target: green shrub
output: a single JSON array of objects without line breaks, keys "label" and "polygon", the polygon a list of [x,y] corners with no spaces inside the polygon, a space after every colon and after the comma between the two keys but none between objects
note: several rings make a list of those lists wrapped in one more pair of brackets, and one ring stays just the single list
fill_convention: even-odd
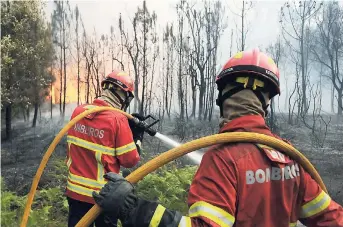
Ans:
[{"label": "green shrub", "polygon": [[[50,189],[38,191],[36,194],[34,202],[32,205],[32,209],[29,217],[27,227],[41,226],[56,227],[61,226],[65,226],[66,224],[68,213],[68,209],[67,202],[60,188],[50,188]],[[2,191],[1,198],[1,226],[6,227],[19,226],[27,198],[27,196],[20,197],[16,195],[12,192],[6,191]]]},{"label": "green shrub", "polygon": [[[197,167],[195,166],[190,166],[178,169],[174,166],[168,165],[147,176],[136,185],[136,190],[139,197],[146,199],[158,201],[166,207],[173,210],[177,210],[185,214],[187,213],[188,209],[186,201],[187,199],[187,193]],[[37,190],[28,222],[27,227],[41,226],[54,227],[66,226],[68,214],[68,204],[64,192],[64,186],[45,188],[49,185],[56,185],[56,182],[51,182],[41,190]],[[13,192],[7,191],[1,179],[1,226],[6,227],[19,226],[27,198],[27,196],[18,196]],[[53,167],[48,173],[51,177],[52,181],[66,181],[67,174],[61,160],[56,160]]]},{"label": "green shrub", "polygon": [[[27,227],[41,226],[54,227],[66,226],[68,213],[68,206],[66,198],[63,194],[64,190],[64,187],[52,187],[45,189],[41,190],[37,190],[34,201],[32,205],[30,215],[28,220]],[[12,227],[19,226],[20,224],[24,209],[27,200],[27,196],[17,196],[14,192],[8,191],[2,179],[1,180],[1,226],[6,227]],[[61,174],[54,174],[55,178],[53,179],[54,181],[57,179],[62,178]],[[58,161],[55,163],[59,163]]]},{"label": "green shrub", "polygon": [[66,164],[64,158],[61,158],[53,157],[51,161],[50,160],[48,164],[45,173],[42,178],[46,183],[42,185],[44,187],[42,188],[61,187],[65,187],[67,181],[68,173],[68,169]]},{"label": "green shrub", "polygon": [[192,181],[194,175],[197,168],[196,166],[192,166],[178,169],[174,168],[176,167],[170,168],[164,167],[159,170],[155,173],[150,174],[137,184],[136,190],[139,197],[150,200],[159,201],[163,205],[168,208],[173,210],[177,210],[185,214],[186,214],[188,210],[187,203],[187,196],[189,187]]},{"label": "green shrub", "polygon": [[[1,226],[5,227],[18,226],[19,224],[20,218],[23,212],[23,208],[25,204],[25,199],[24,201],[23,197],[19,197],[13,193],[8,191],[3,191],[1,193]],[[3,186],[2,189],[3,190]]]}]

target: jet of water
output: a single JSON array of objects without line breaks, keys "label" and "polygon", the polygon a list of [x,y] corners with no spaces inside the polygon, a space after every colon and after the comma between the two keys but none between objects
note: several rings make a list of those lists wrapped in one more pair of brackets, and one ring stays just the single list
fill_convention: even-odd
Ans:
[{"label": "jet of water", "polygon": [[[163,142],[168,145],[172,148],[180,146],[181,144],[162,134],[157,132],[155,136],[155,137],[159,139]],[[192,152],[187,154],[187,155],[192,161],[198,165],[200,164],[202,157],[203,156],[196,151],[194,151]]]}]

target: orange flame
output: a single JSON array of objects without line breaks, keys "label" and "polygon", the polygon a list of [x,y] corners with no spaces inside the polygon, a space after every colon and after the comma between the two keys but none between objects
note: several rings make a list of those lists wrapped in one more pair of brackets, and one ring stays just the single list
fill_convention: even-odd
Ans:
[{"label": "orange flame", "polygon": [[[49,97],[47,97],[47,101],[48,100],[52,99],[52,103],[54,104],[58,104],[62,102],[63,102],[64,97],[64,93],[63,86],[64,81],[62,81],[62,90],[61,92],[60,83],[60,73],[59,69],[52,69],[52,76],[53,74],[56,80],[55,81],[50,88],[49,95]],[[72,78],[76,76],[72,75],[68,75],[67,81],[66,85],[66,95],[65,102],[68,103],[77,103],[78,96],[77,75],[76,78]],[[80,83],[80,91],[79,97],[80,103],[84,103],[85,97],[85,86],[81,81]],[[61,95],[61,99],[60,101],[60,97]]]}]

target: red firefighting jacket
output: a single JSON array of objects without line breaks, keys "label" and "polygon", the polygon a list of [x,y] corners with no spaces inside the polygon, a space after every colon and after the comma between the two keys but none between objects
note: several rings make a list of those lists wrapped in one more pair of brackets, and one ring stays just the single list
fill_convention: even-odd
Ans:
[{"label": "red firefighting jacket", "polygon": [[[327,195],[302,167],[288,157],[274,149],[263,145],[248,143],[238,143],[234,144],[224,144],[212,146],[204,156],[190,188],[188,200],[189,208],[189,217],[183,216],[178,226],[233,226],[246,227],[250,226],[277,227],[295,226],[298,220],[308,226],[343,227],[343,209]],[[223,127],[219,132],[246,131],[260,133],[271,136],[278,137],[271,133],[261,116],[245,116],[233,120]]]},{"label": "red firefighting jacket", "polygon": [[[99,191],[107,181],[102,176],[108,172],[112,172],[119,173],[121,166],[128,168],[135,166],[138,162],[140,158],[134,141],[133,136],[126,117],[120,113],[115,111],[104,111],[91,114],[81,120],[72,127],[68,132],[67,139],[68,146],[67,157],[67,164],[69,171],[66,193],[68,197],[81,201],[95,204],[94,200],[92,196],[92,191]],[[82,105],[77,107],[72,114],[71,119],[86,110],[98,106],[108,106],[107,102],[97,99],[90,105]]]}]

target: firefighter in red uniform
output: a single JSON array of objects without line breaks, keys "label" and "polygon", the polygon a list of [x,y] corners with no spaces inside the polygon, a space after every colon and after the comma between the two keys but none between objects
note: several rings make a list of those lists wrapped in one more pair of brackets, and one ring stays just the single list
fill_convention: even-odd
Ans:
[{"label": "firefighter in red uniform", "polygon": [[[277,227],[295,226],[298,220],[308,226],[318,226],[343,227],[343,209],[326,194],[304,169],[291,159],[277,150],[260,144],[248,143],[234,143],[232,144],[219,144],[211,147],[204,156],[190,188],[188,200],[189,210],[188,216],[184,216],[176,211],[172,211],[155,202],[147,201],[139,198],[134,194],[132,185],[119,175],[110,173],[105,176],[109,181],[99,193],[93,193],[96,202],[105,210],[121,220],[124,226],[157,226],[163,227],[192,226],[233,226],[246,227],[250,226]],[[217,103],[220,108],[221,116],[224,120],[221,125],[220,133],[241,131],[259,133],[280,138],[270,132],[264,121],[268,104],[271,98],[280,93],[279,82],[279,72],[273,60],[257,49],[250,51],[239,52],[226,63],[216,80],[219,92]]]},{"label": "firefighter in red uniform", "polygon": [[[103,187],[107,180],[103,177],[105,173],[112,172],[119,173],[121,166],[128,168],[134,167],[139,161],[140,143],[143,138],[144,131],[137,129],[131,131],[127,118],[122,114],[116,111],[104,111],[95,113],[89,115],[78,122],[68,131],[67,140],[68,145],[67,160],[67,164],[69,171],[66,190],[69,206],[69,214],[68,227],[75,226],[78,222],[88,211],[95,203],[91,193],[94,191],[99,191]],[[70,119],[72,119],[84,111],[99,106],[111,106],[125,111],[133,98],[133,80],[124,72],[113,71],[101,82],[102,90],[102,95],[91,104],[80,105],[74,111]],[[110,218],[110,215],[102,214],[95,222],[95,226],[116,226],[116,218]]]}]

